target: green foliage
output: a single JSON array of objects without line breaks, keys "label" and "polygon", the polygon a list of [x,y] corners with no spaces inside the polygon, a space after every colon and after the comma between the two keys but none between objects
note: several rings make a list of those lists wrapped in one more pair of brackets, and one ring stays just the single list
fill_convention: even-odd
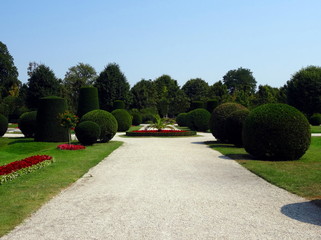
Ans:
[{"label": "green foliage", "polygon": [[225,128],[227,135],[227,142],[232,143],[237,146],[241,146],[243,145],[242,136],[242,131],[244,122],[249,113],[249,110],[245,109],[241,110],[238,110],[231,113],[226,120],[225,127]]},{"label": "green foliage", "polygon": [[152,80],[148,80],[142,79],[142,80],[138,82],[132,87],[130,91],[131,91],[133,97],[133,101],[132,106],[134,108],[140,109],[149,108],[156,108],[157,102],[157,96],[156,85]]},{"label": "green foliage", "polygon": [[93,87],[81,87],[79,91],[79,99],[77,115],[81,118],[84,114],[93,110],[99,109],[99,105],[98,92],[97,88]]},{"label": "green foliage", "polygon": [[205,106],[204,102],[202,101],[192,101],[190,106],[190,110],[193,110],[199,108],[204,108]]},{"label": "green foliage", "polygon": [[218,98],[214,98],[216,99],[211,99],[206,102],[206,108],[211,114],[215,108],[219,105],[219,101]]},{"label": "green foliage", "polygon": [[209,123],[210,129],[214,137],[219,140],[225,142],[223,141],[228,141],[228,133],[227,135],[225,126],[226,120],[231,113],[235,111],[240,110],[246,109],[245,107],[237,103],[233,103],[230,102],[222,104],[215,108],[211,115],[211,117]]},{"label": "green foliage", "polygon": [[202,79],[198,78],[194,79],[191,79],[186,82],[183,86],[182,89],[184,92],[188,97],[190,101],[199,101],[203,100],[208,96],[209,90],[209,86],[207,82]]},{"label": "green foliage", "polygon": [[315,113],[310,117],[309,121],[312,126],[319,126],[321,123],[321,114],[319,113]]},{"label": "green foliage", "polygon": [[92,121],[84,121],[82,122],[81,122],[76,126],[75,131],[76,136],[79,142],[84,145],[91,145],[97,142],[97,140],[100,136],[101,132],[101,130],[98,124]]},{"label": "green foliage", "polygon": [[194,131],[182,131],[164,132],[160,131],[148,132],[140,132],[128,131],[127,133],[126,131],[126,136],[139,137],[148,137],[146,136],[155,137],[177,137],[190,136],[194,136],[198,133]]},{"label": "green foliage", "polygon": [[185,93],[181,90],[178,90],[173,100],[169,105],[169,109],[168,112],[171,117],[175,116],[180,113],[185,112],[189,109],[190,105],[188,98]]},{"label": "green foliage", "polygon": [[270,103],[277,103],[280,95],[280,90],[277,88],[272,88],[271,86],[267,85],[259,85],[258,90],[255,94],[255,97],[253,101],[254,105],[258,106],[259,105]]},{"label": "green foliage", "polygon": [[3,103],[7,105],[8,107],[8,118],[10,122],[16,122],[20,115],[20,109],[23,105],[22,99],[18,97],[9,95],[3,99]]},{"label": "green foliage", "polygon": [[198,131],[207,131],[209,128],[209,122],[211,115],[208,111],[202,108],[198,108],[188,112],[186,120],[187,120],[187,125],[191,130]]},{"label": "green foliage", "polygon": [[100,128],[101,132],[99,138],[101,142],[107,142],[111,140],[114,136],[116,133],[118,128],[118,124],[116,119],[112,114],[107,111],[103,110],[94,110],[89,112],[82,116],[81,121],[81,122],[86,121],[92,121],[96,123]]},{"label": "green foliage", "polygon": [[137,126],[141,124],[142,122],[142,117],[141,113],[137,112],[133,112],[131,113],[132,117],[132,124],[135,126]]},{"label": "green foliage", "polygon": [[0,137],[1,137],[6,133],[8,126],[8,120],[4,115],[0,114]]},{"label": "green foliage", "polygon": [[39,106],[37,114],[37,127],[35,137],[35,141],[46,142],[64,142],[69,141],[69,131],[65,128],[60,125],[59,114],[65,113],[66,107],[66,103],[65,99],[58,97],[45,97],[40,99]]},{"label": "green foliage", "polygon": [[19,119],[18,124],[18,126],[22,133],[24,134],[26,138],[32,138],[35,136],[36,128],[37,128],[36,121],[37,115],[37,111],[30,111],[32,112],[27,112],[22,114]]},{"label": "green foliage", "polygon": [[311,136],[309,123],[305,116],[298,110],[286,104],[264,104],[252,110],[245,121],[243,129],[243,141],[245,149],[248,153],[259,159],[284,160],[295,160],[301,157],[309,147]]},{"label": "green foliage", "polygon": [[125,105],[124,101],[120,100],[115,100],[113,104],[113,108],[114,110],[119,109],[125,109]]},{"label": "green foliage", "polygon": [[128,130],[131,127],[132,123],[132,117],[127,110],[123,109],[117,109],[113,111],[112,112],[112,113],[116,119],[118,124],[118,128],[117,131],[120,132],[124,132]]},{"label": "green foliage", "polygon": [[155,128],[160,132],[162,130],[166,128],[172,129],[176,129],[172,126],[174,123],[171,119],[167,118],[162,118],[158,115],[154,115],[154,122],[149,125],[145,128],[146,130],[152,128],[152,129]]},{"label": "green foliage", "polygon": [[222,103],[227,102],[230,98],[227,87],[226,85],[221,82],[223,81],[219,81],[210,86],[209,94],[209,98],[214,99],[215,99],[218,101],[218,105]]},{"label": "green foliage", "polygon": [[176,123],[180,126],[182,127],[185,126],[183,127],[187,126],[187,113],[180,113],[176,118]]}]

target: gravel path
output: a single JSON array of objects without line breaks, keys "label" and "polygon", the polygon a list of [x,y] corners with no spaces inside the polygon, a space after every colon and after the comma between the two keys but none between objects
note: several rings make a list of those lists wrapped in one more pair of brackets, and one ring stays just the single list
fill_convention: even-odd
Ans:
[{"label": "gravel path", "polygon": [[303,199],[276,187],[257,177],[233,161],[212,150],[201,142],[214,140],[211,134],[202,134],[202,137],[178,138],[114,138],[125,142],[123,145],[69,188],[46,204],[30,218],[2,239],[39,239],[78,239],[188,239],[321,239],[321,209]]}]

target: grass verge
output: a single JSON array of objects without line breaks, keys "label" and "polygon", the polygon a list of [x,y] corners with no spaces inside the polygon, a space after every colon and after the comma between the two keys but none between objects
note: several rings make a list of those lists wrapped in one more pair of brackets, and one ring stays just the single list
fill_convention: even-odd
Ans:
[{"label": "grass verge", "polygon": [[7,233],[20,223],[33,212],[63,189],[67,187],[86,173],[89,169],[97,164],[123,143],[112,141],[108,143],[101,143],[89,146],[85,150],[71,151],[57,149],[57,145],[61,143],[34,142],[33,139],[15,138],[0,138],[0,165],[4,165],[13,161],[20,160],[26,157],[34,155],[46,154],[54,157],[55,161],[53,164],[29,174],[17,178],[12,181],[7,182],[0,186],[0,200],[1,204],[0,219],[0,237]]},{"label": "grass verge", "polygon": [[311,133],[321,133],[321,126],[311,126]]}]

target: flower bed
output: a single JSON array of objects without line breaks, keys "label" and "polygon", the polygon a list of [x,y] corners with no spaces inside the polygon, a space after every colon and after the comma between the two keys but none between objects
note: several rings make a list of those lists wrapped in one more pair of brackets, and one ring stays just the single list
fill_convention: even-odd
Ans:
[{"label": "flower bed", "polygon": [[51,156],[47,155],[35,155],[37,156],[32,156],[18,161],[12,162],[6,165],[0,166],[0,185],[17,177],[21,175],[27,174],[41,168],[46,166],[53,162],[53,158]]},{"label": "flower bed", "polygon": [[126,132],[126,136],[192,136],[196,135],[196,132],[194,131],[173,130],[160,130],[162,131],[154,130],[138,130],[136,131]]},{"label": "flower bed", "polygon": [[62,145],[58,145],[57,148],[61,150],[76,150],[85,149],[85,146],[81,145],[65,144],[60,144]]}]

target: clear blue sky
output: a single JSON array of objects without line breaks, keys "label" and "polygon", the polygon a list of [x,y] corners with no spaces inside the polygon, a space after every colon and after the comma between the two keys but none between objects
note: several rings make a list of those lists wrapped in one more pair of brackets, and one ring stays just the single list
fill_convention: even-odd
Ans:
[{"label": "clear blue sky", "polygon": [[52,1],[36,0],[11,0],[1,2],[0,29],[0,41],[6,44],[19,71],[19,79],[23,82],[27,82],[27,66],[30,61],[46,64],[54,71],[57,77],[63,78],[68,68],[80,62],[91,64],[99,74],[109,62],[117,62],[132,86],[143,78],[154,79],[164,74],[168,74],[182,86],[189,79],[199,77],[211,84],[220,80],[229,70],[241,67],[250,69],[259,84],[268,84],[274,87],[279,87],[285,84],[295,72],[309,65],[321,66],[321,0],[156,0],[87,0],[56,0]]}]

